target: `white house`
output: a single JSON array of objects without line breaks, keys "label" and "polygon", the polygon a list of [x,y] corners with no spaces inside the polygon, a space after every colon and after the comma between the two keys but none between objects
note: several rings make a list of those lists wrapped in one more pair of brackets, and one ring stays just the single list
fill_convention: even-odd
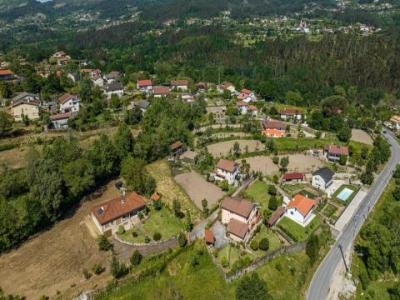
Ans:
[{"label": "white house", "polygon": [[118,82],[115,81],[108,84],[104,87],[104,92],[109,100],[112,96],[113,95],[117,95],[118,97],[122,97],[124,94],[124,88],[122,84]]},{"label": "white house", "polygon": [[218,91],[222,93],[225,91],[229,91],[232,94],[236,93],[236,89],[234,85],[232,83],[228,82],[224,81],[226,82],[224,82],[220,85],[218,87]]},{"label": "white house", "polygon": [[286,121],[289,120],[300,121],[302,118],[302,113],[298,110],[297,109],[285,108],[280,111],[281,119]]},{"label": "white house", "polygon": [[216,179],[219,180],[226,180],[229,184],[233,184],[239,174],[239,168],[238,164],[234,161],[229,160],[221,159],[218,163],[216,167]]},{"label": "white house", "polygon": [[132,192],[120,196],[106,202],[100,204],[94,207],[91,212],[91,216],[94,223],[101,233],[110,232],[114,233],[118,230],[119,226],[123,226],[125,229],[129,229],[132,225],[134,223],[134,219],[139,217],[136,214],[145,208],[145,201],[143,197],[134,192]]},{"label": "white house", "polygon": [[151,80],[138,80],[137,83],[137,89],[142,92],[148,93],[152,91],[153,89],[153,84]]},{"label": "white house", "polygon": [[257,98],[254,92],[247,89],[242,89],[240,93],[237,98],[242,101],[247,102],[245,103],[253,102],[257,101]]},{"label": "white house", "polygon": [[316,187],[316,188],[324,191],[333,183],[333,179],[334,173],[333,171],[327,168],[321,168],[312,174],[312,186]]},{"label": "white house", "polygon": [[331,161],[339,161],[341,156],[346,156],[346,158],[349,154],[349,150],[348,147],[344,146],[334,145],[326,145],[324,149],[324,153],[327,159]]},{"label": "white house", "polygon": [[61,113],[71,112],[75,113],[79,112],[80,108],[80,99],[78,95],[65,94],[59,98],[60,110]]},{"label": "white house", "polygon": [[249,201],[242,198],[237,198],[225,197],[221,204],[221,222],[227,225],[227,227],[230,238],[238,242],[247,241],[250,231],[259,220],[259,215],[257,206],[253,203]]},{"label": "white house", "polygon": [[155,86],[153,89],[153,93],[154,97],[159,98],[165,97],[169,95],[170,94],[170,90],[169,87],[161,86]]},{"label": "white house", "polygon": [[187,91],[188,89],[188,80],[175,80],[171,81],[171,88],[174,89],[181,91]]},{"label": "white house", "polygon": [[399,130],[400,130],[400,116],[396,115],[395,115],[391,117],[390,121],[394,128],[394,129]]},{"label": "white house", "polygon": [[313,212],[316,206],[316,201],[308,198],[298,193],[289,203],[286,211],[285,216],[299,224],[304,227],[308,225],[315,216]]},{"label": "white house", "polygon": [[67,112],[67,113],[53,115],[51,116],[50,117],[52,128],[57,129],[67,129],[68,127],[68,120],[72,117],[72,113],[71,112]]}]

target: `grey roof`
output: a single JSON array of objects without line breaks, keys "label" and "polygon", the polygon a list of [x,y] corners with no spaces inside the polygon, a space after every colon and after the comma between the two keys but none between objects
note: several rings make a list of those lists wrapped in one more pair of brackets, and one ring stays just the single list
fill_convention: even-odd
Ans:
[{"label": "grey roof", "polygon": [[318,176],[318,175],[322,177],[323,178],[325,182],[327,182],[331,181],[335,173],[331,170],[330,169],[325,167],[326,168],[322,168],[313,173],[313,176]]},{"label": "grey roof", "polygon": [[138,107],[142,109],[146,109],[148,108],[150,104],[149,101],[143,100],[142,100],[138,102],[137,105]]},{"label": "grey roof", "polygon": [[36,99],[39,99],[39,96],[35,94],[32,93],[22,92],[20,93],[16,96],[13,98],[12,97],[12,102],[16,102],[20,100],[23,100],[28,97]]},{"label": "grey roof", "polygon": [[116,91],[123,90],[123,85],[121,83],[117,82],[113,82],[109,84],[105,87],[105,89],[107,92],[111,92]]}]

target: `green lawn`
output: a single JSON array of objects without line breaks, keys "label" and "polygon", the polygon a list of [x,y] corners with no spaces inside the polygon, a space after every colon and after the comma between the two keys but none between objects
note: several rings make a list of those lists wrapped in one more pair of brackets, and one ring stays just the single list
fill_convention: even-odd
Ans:
[{"label": "green lawn", "polygon": [[[266,238],[269,240],[269,250],[267,251],[272,251],[277,249],[282,246],[282,242],[281,241],[275,233],[270,229],[263,225],[261,228],[260,232],[255,235],[253,239],[259,242],[261,239]],[[268,253],[262,250],[257,250],[256,253],[258,256],[262,256]]]},{"label": "green lawn", "polygon": [[[353,200],[360,188],[359,186],[351,185],[342,185],[340,188],[335,191],[331,198],[335,201],[343,205],[347,205]],[[346,188],[347,188],[353,191],[353,193],[344,201],[336,197]]]},{"label": "green lawn", "polygon": [[330,139],[326,139],[304,138],[281,138],[279,139],[274,139],[274,142],[276,146],[278,151],[281,152],[303,151],[316,148],[322,148],[326,145],[335,142],[334,140]]},{"label": "green lawn", "polygon": [[[147,277],[139,281],[132,279],[125,283],[98,296],[97,299],[102,300],[110,299],[114,300],[143,299],[191,299],[195,300],[208,299],[234,299],[234,291],[224,280],[222,275],[212,260],[202,243],[198,243],[194,247],[190,247],[183,252],[170,262],[164,270],[159,274],[155,274]],[[196,257],[198,264],[194,266],[191,264],[193,257]]]},{"label": "green lawn", "polygon": [[248,187],[244,193],[244,197],[254,201],[261,205],[262,209],[268,209],[269,198],[268,189],[268,185],[264,182],[257,180],[259,181],[256,181]]},{"label": "green lawn", "polygon": [[[127,241],[131,242],[140,243],[144,243],[145,237],[146,235],[152,239],[155,232],[159,232],[162,236],[162,241],[176,235],[183,230],[183,225],[182,221],[175,217],[176,216],[165,207],[164,207],[159,211],[152,209],[150,212],[149,218],[142,221],[142,224],[125,232],[125,233],[118,236]],[[139,235],[135,238],[131,233],[135,232]]]},{"label": "green lawn", "polygon": [[305,228],[290,219],[286,217],[285,217],[280,221],[279,222],[277,226],[281,229],[295,241],[298,242],[304,241],[320,226],[321,222],[320,218],[316,215],[309,225],[305,227]]}]

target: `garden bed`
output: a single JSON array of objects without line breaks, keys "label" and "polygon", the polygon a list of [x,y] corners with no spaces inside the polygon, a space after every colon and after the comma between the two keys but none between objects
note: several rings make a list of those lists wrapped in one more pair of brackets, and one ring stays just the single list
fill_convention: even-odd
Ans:
[{"label": "garden bed", "polygon": [[296,242],[301,242],[307,240],[310,235],[321,225],[321,221],[319,217],[315,216],[311,223],[305,227],[303,227],[290,219],[286,217],[285,217],[281,220],[279,222],[277,226],[286,234]]}]

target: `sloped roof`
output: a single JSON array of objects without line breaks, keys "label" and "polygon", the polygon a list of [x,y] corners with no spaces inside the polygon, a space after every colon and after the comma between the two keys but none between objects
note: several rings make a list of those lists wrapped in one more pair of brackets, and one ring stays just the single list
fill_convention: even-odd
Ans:
[{"label": "sloped roof", "polygon": [[157,86],[153,88],[153,93],[159,95],[166,95],[170,93],[170,89],[168,87],[162,86]]},{"label": "sloped roof", "polygon": [[72,113],[70,112],[66,112],[68,113],[64,113],[52,115],[50,117],[51,120],[54,121],[66,119],[69,119],[72,115]]},{"label": "sloped roof", "polygon": [[294,208],[298,211],[305,217],[312,209],[316,204],[316,201],[306,197],[298,193],[288,205],[289,208]]},{"label": "sloped roof", "polygon": [[334,155],[343,155],[348,156],[349,154],[349,150],[347,146],[331,145],[326,145],[325,147],[325,151],[329,151],[327,152]]},{"label": "sloped roof", "polygon": [[212,230],[209,229],[205,229],[204,234],[204,238],[206,242],[206,243],[210,244],[214,244],[215,240],[214,234],[213,234]]},{"label": "sloped roof", "polygon": [[331,181],[335,173],[331,170],[330,169],[325,167],[318,170],[313,173],[313,176],[319,176],[323,178],[325,182],[327,182]]},{"label": "sloped roof", "polygon": [[242,239],[244,239],[249,230],[249,228],[248,224],[244,223],[232,218],[228,224],[227,228],[229,233],[234,235]]},{"label": "sloped roof", "polygon": [[141,87],[152,86],[153,84],[151,80],[147,80],[147,79],[145,80],[138,80],[137,83],[139,87]]},{"label": "sloped roof", "polygon": [[184,86],[188,85],[188,80],[175,80],[171,81],[171,86]]},{"label": "sloped roof", "polygon": [[72,99],[77,99],[78,97],[77,95],[67,94],[69,93],[65,94],[58,98],[59,103],[62,104],[63,104]]},{"label": "sloped roof", "polygon": [[224,209],[241,216],[245,218],[248,218],[251,212],[255,206],[255,204],[249,201],[242,198],[238,198],[226,197],[223,200],[221,205],[222,209]]},{"label": "sloped roof", "polygon": [[135,192],[130,192],[124,196],[120,196],[103,203],[96,206],[92,209],[92,213],[96,218],[101,225],[103,225],[107,223],[123,216],[127,214],[144,208],[145,206],[145,201],[143,197],[139,195]]},{"label": "sloped roof", "polygon": [[304,173],[294,172],[290,173],[286,173],[283,175],[283,179],[286,180],[303,180],[305,176]]},{"label": "sloped roof", "polygon": [[234,172],[237,166],[237,164],[236,162],[231,160],[222,159],[218,161],[217,167],[218,169],[222,169],[223,170],[231,173]]}]

